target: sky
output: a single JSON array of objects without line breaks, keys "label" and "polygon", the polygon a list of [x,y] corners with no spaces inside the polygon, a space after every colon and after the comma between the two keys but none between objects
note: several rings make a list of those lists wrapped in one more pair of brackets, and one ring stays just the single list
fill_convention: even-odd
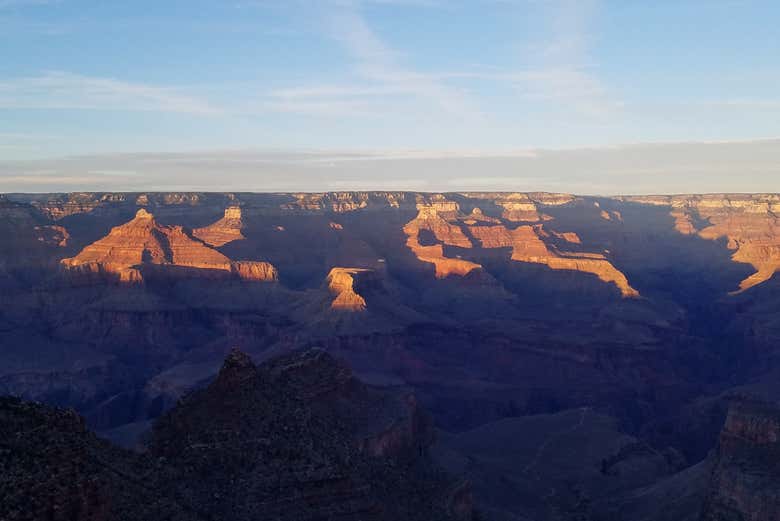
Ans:
[{"label": "sky", "polygon": [[0,192],[138,189],[296,191],[363,189],[454,190],[543,190],[601,194],[742,191],[780,191],[780,1],[662,0],[647,3],[618,0],[17,0],[0,0]]}]

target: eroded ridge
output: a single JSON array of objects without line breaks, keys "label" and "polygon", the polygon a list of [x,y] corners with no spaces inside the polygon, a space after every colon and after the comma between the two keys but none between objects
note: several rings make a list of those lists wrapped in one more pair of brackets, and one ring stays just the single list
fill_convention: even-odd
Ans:
[{"label": "eroded ridge", "polygon": [[60,262],[66,269],[87,274],[111,274],[117,276],[121,282],[136,283],[144,279],[140,268],[145,265],[172,266],[216,271],[234,274],[243,279],[268,281],[277,279],[276,269],[267,262],[243,261],[233,261],[218,251],[189,236],[181,226],[166,226],[158,224],[153,215],[144,209],[140,209],[132,220],[111,230],[107,236],[87,246],[75,257],[64,259]]},{"label": "eroded ridge", "polygon": [[[623,297],[639,297],[639,292],[630,285],[625,275],[620,271],[601,253],[563,251],[543,239],[554,239],[570,244],[581,245],[580,237],[572,232],[546,231],[543,224],[523,225],[512,228],[500,219],[486,216],[477,207],[468,215],[462,215],[456,202],[438,199],[431,202],[418,204],[418,215],[403,228],[407,238],[406,244],[419,260],[434,264],[437,279],[452,275],[463,276],[483,266],[474,262],[445,256],[444,246],[472,249],[476,247],[486,249],[511,248],[511,261],[543,264],[554,270],[566,270],[592,274],[604,282],[614,284]],[[545,220],[537,210],[534,202],[529,199],[524,201],[516,200],[501,200],[502,217],[512,223],[524,220]],[[426,234],[436,244],[423,244],[420,237]],[[515,209],[511,215],[507,214],[507,204]],[[533,206],[534,215],[528,213]],[[531,205],[521,207],[515,205]],[[522,216],[518,212],[524,212]]]}]

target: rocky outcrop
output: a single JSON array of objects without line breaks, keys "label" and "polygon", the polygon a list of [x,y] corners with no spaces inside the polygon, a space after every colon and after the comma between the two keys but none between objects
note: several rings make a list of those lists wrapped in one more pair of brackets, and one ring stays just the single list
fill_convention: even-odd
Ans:
[{"label": "rocky outcrop", "polygon": [[326,280],[327,286],[329,291],[334,298],[330,305],[331,309],[339,311],[358,312],[366,311],[366,302],[364,298],[355,291],[356,278],[362,275],[371,274],[372,270],[356,268],[350,268],[334,267],[329,273]]},{"label": "rocky outcrop", "polygon": [[243,224],[241,208],[237,206],[231,206],[225,210],[224,217],[218,221],[206,227],[193,229],[193,235],[207,244],[214,247],[219,247],[233,241],[245,239],[242,233]]},{"label": "rocky outcrop", "polygon": [[[187,471],[175,485],[181,495],[192,498],[195,507],[217,518],[246,519],[297,519],[394,520],[453,519],[447,510],[454,485],[433,467],[426,454],[433,432],[429,422],[407,394],[396,394],[367,386],[353,378],[349,369],[321,350],[310,350],[275,359],[257,367],[242,353],[233,351],[212,385],[189,396],[155,425],[149,446],[150,454]],[[470,511],[460,518],[471,519]]]},{"label": "rocky outcrop", "polygon": [[[457,203],[444,201],[431,204],[418,204],[418,213],[417,217],[405,225],[403,230],[407,238],[406,245],[420,261],[433,264],[435,268],[435,276],[440,279],[453,275],[464,276],[481,267],[479,264],[461,259],[445,257],[442,244],[464,248],[472,248],[472,243],[463,232],[458,224],[452,224],[442,216],[441,212],[453,219],[457,214],[458,208]],[[441,244],[422,245],[420,236],[423,231],[428,233],[436,240]]]},{"label": "rocky outcrop", "polygon": [[593,274],[604,282],[614,284],[620,290],[622,297],[638,297],[639,293],[629,285],[628,281],[624,274],[618,270],[600,253],[563,252],[547,246],[540,237],[541,228],[537,226],[520,226],[511,232],[512,242],[512,260],[543,264],[554,270],[567,270]]},{"label": "rocky outcrop", "polygon": [[274,266],[268,262],[258,261],[233,261],[231,264],[231,272],[236,275],[242,280],[251,281],[269,282],[278,280],[278,272]]},{"label": "rocky outcrop", "polygon": [[7,520],[50,519],[56,521],[90,521],[168,519],[175,521],[217,519],[274,521],[280,519],[295,521],[329,519],[388,521],[397,520],[471,520],[469,485],[449,479],[431,461],[426,452],[433,439],[433,425],[410,394],[369,387],[355,379],[348,368],[320,350],[303,351],[256,366],[246,354],[234,349],[227,357],[216,379],[205,389],[188,396],[154,425],[147,452],[133,453],[119,449],[91,433],[76,412],[53,409],[12,398],[0,398],[0,519]]},{"label": "rocky outcrop", "polygon": [[157,223],[153,215],[144,209],[140,209],[133,220],[123,225],[113,228],[107,236],[86,247],[75,257],[64,259],[60,262],[67,269],[75,273],[98,275],[114,275],[122,282],[139,282],[143,280],[141,267],[145,265],[160,266],[171,266],[201,270],[213,270],[251,280],[277,280],[276,271],[270,264],[261,262],[234,262],[220,252],[189,236],[181,226],[164,226]]},{"label": "rocky outcrop", "polygon": [[[614,267],[603,254],[595,253],[561,251],[553,245],[549,245],[543,240],[553,237],[571,244],[582,244],[579,236],[572,232],[546,232],[542,224],[517,226],[514,230],[503,224],[490,224],[496,220],[484,220],[479,224],[475,224],[481,216],[481,212],[464,217],[459,215],[458,205],[453,202],[439,202],[428,205],[418,205],[418,216],[404,227],[408,246],[420,261],[433,263],[436,268],[436,277],[442,278],[452,274],[463,276],[482,266],[473,262],[457,258],[445,257],[444,245],[472,249],[474,245],[469,236],[474,238],[483,249],[511,248],[511,261],[543,264],[554,270],[571,270],[595,275],[602,281],[616,285],[623,297],[636,297],[640,294],[631,287],[625,275]],[[439,244],[421,244],[421,232],[425,232]],[[516,214],[511,220],[521,220]],[[464,233],[464,229],[468,231],[468,236]],[[443,211],[447,217],[442,216]]]},{"label": "rocky outcrop", "polygon": [[741,398],[731,405],[720,439],[716,455],[716,464],[712,474],[709,491],[701,517],[702,521],[759,521],[780,519],[780,470],[778,463],[780,456],[780,409],[777,405]]},{"label": "rocky outcrop", "polygon": [[60,247],[66,247],[70,238],[70,235],[65,227],[56,225],[42,225],[34,227],[38,234],[37,241]]}]

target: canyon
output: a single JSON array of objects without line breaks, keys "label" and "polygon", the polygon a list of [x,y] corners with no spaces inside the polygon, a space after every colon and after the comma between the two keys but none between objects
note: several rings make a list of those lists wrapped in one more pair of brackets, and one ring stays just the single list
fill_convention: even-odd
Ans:
[{"label": "canyon", "polygon": [[[188,437],[208,457],[233,461],[247,442],[258,455],[267,449],[244,429],[253,423],[241,404],[302,428],[283,409],[289,405],[311,416],[368,436],[336,440],[315,457],[331,452],[395,459],[420,439],[425,477],[442,471],[453,477],[424,488],[446,516],[465,511],[473,489],[474,509],[488,519],[620,519],[618,511],[635,512],[635,519],[735,519],[754,508],[770,516],[778,512],[772,495],[758,496],[738,463],[756,454],[774,454],[772,408],[780,398],[776,369],[780,343],[780,245],[780,196],[773,194],[728,194],[598,197],[545,193],[334,192],[330,193],[130,193],[4,194],[0,207],[0,393],[76,410],[83,419],[26,405],[12,405],[58,427],[64,421],[101,458],[116,458],[89,432],[136,450],[153,437],[152,452],[171,462],[164,472],[198,467],[197,450],[173,442]],[[359,479],[348,486],[343,467],[323,464],[323,496],[332,506],[340,486],[360,506],[391,501],[358,494]],[[220,515],[217,504],[195,505],[199,483],[183,480],[172,504]],[[217,453],[218,424],[237,434]],[[227,479],[261,480],[239,466]],[[385,406],[395,411],[391,419],[368,414]],[[220,403],[235,403],[221,412],[209,396],[222,392]],[[267,383],[274,382],[290,396],[275,398]],[[104,497],[86,485],[81,498]],[[212,428],[192,418],[219,418]],[[137,464],[122,455],[121,469]],[[345,411],[361,420],[346,424]]]}]

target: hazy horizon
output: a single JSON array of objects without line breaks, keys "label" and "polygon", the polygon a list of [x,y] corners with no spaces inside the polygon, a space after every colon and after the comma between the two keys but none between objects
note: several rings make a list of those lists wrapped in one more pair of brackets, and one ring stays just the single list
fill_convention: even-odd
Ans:
[{"label": "hazy horizon", "polygon": [[445,192],[479,191],[562,192],[589,195],[780,192],[780,139],[739,142],[632,144],[584,148],[507,150],[501,153],[478,150],[239,150],[109,154],[23,161],[0,160],[0,193],[22,193],[98,191],[193,191],[290,192],[366,191],[375,190]]}]

